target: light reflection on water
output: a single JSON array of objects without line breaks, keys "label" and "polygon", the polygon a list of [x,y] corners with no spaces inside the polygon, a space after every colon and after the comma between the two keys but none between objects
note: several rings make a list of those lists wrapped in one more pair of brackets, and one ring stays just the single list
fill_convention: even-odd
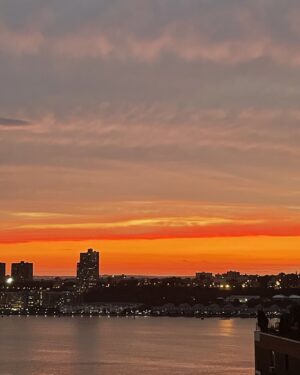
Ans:
[{"label": "light reflection on water", "polygon": [[0,375],[80,375],[84,374],[119,375],[130,375],[142,373],[146,375],[192,375],[196,374],[207,375],[253,375],[253,332],[255,325],[255,320],[239,319],[222,320],[216,319],[207,319],[203,321],[195,318],[140,318],[136,319],[78,318],[20,318],[15,317],[0,319]]}]

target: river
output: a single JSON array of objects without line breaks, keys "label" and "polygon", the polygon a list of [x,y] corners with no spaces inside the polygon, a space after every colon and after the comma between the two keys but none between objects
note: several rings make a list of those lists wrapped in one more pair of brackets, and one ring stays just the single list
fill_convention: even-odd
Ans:
[{"label": "river", "polygon": [[249,319],[232,319],[228,320],[185,318],[131,318],[83,317],[68,318],[20,317],[0,317],[0,375],[7,375],[133,375],[138,374],[149,375],[253,375],[253,333],[256,321]]}]

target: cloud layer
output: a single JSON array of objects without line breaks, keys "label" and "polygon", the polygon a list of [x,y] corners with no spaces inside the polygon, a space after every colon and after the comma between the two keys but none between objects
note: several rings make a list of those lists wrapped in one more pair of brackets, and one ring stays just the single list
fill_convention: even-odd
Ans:
[{"label": "cloud layer", "polygon": [[[61,239],[121,238],[215,237],[259,235],[299,236],[300,221],[298,205],[300,190],[299,166],[300,152],[299,104],[300,90],[300,6],[297,0],[230,0],[224,1],[202,0],[84,0],[55,0],[47,3],[34,0],[2,1],[0,17],[0,108],[0,204],[1,210],[0,241],[10,242],[14,232],[16,241]],[[205,217],[206,226],[198,219]]]},{"label": "cloud layer", "polygon": [[298,65],[300,61],[298,52],[295,47],[299,41],[299,31],[298,18],[300,13],[299,6],[296,1],[290,0],[283,4],[279,1],[259,0],[241,2],[234,0],[224,2],[189,0],[184,2],[167,0],[163,1],[134,0],[105,2],[89,0],[83,5],[76,1],[65,0],[64,2],[55,1],[48,5],[42,5],[36,1],[26,1],[21,13],[14,2],[6,3],[3,7],[1,27],[0,49],[15,56],[44,54],[58,58],[82,59],[105,58],[151,62],[170,54],[186,61],[199,61],[222,62],[226,64],[236,64],[265,58],[280,64]]}]

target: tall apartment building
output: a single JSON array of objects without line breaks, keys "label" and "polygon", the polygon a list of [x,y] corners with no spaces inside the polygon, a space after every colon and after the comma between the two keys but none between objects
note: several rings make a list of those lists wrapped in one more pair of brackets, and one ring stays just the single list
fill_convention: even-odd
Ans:
[{"label": "tall apartment building", "polygon": [[11,275],[14,280],[19,281],[29,281],[33,280],[33,263],[30,263],[22,261],[18,263],[12,263],[11,270]]},{"label": "tall apartment building", "polygon": [[80,253],[80,260],[77,264],[77,283],[79,291],[84,291],[92,288],[96,286],[99,279],[99,252],[95,251],[89,248],[87,252]]},{"label": "tall apartment building", "polygon": [[5,280],[6,272],[6,264],[4,263],[0,263],[0,282],[3,282]]}]

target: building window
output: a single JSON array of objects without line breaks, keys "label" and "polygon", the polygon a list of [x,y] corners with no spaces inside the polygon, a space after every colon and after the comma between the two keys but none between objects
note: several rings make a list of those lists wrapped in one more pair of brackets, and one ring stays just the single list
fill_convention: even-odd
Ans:
[{"label": "building window", "polygon": [[276,356],[275,351],[271,351],[271,362],[270,366],[274,368],[275,368],[276,364]]}]

